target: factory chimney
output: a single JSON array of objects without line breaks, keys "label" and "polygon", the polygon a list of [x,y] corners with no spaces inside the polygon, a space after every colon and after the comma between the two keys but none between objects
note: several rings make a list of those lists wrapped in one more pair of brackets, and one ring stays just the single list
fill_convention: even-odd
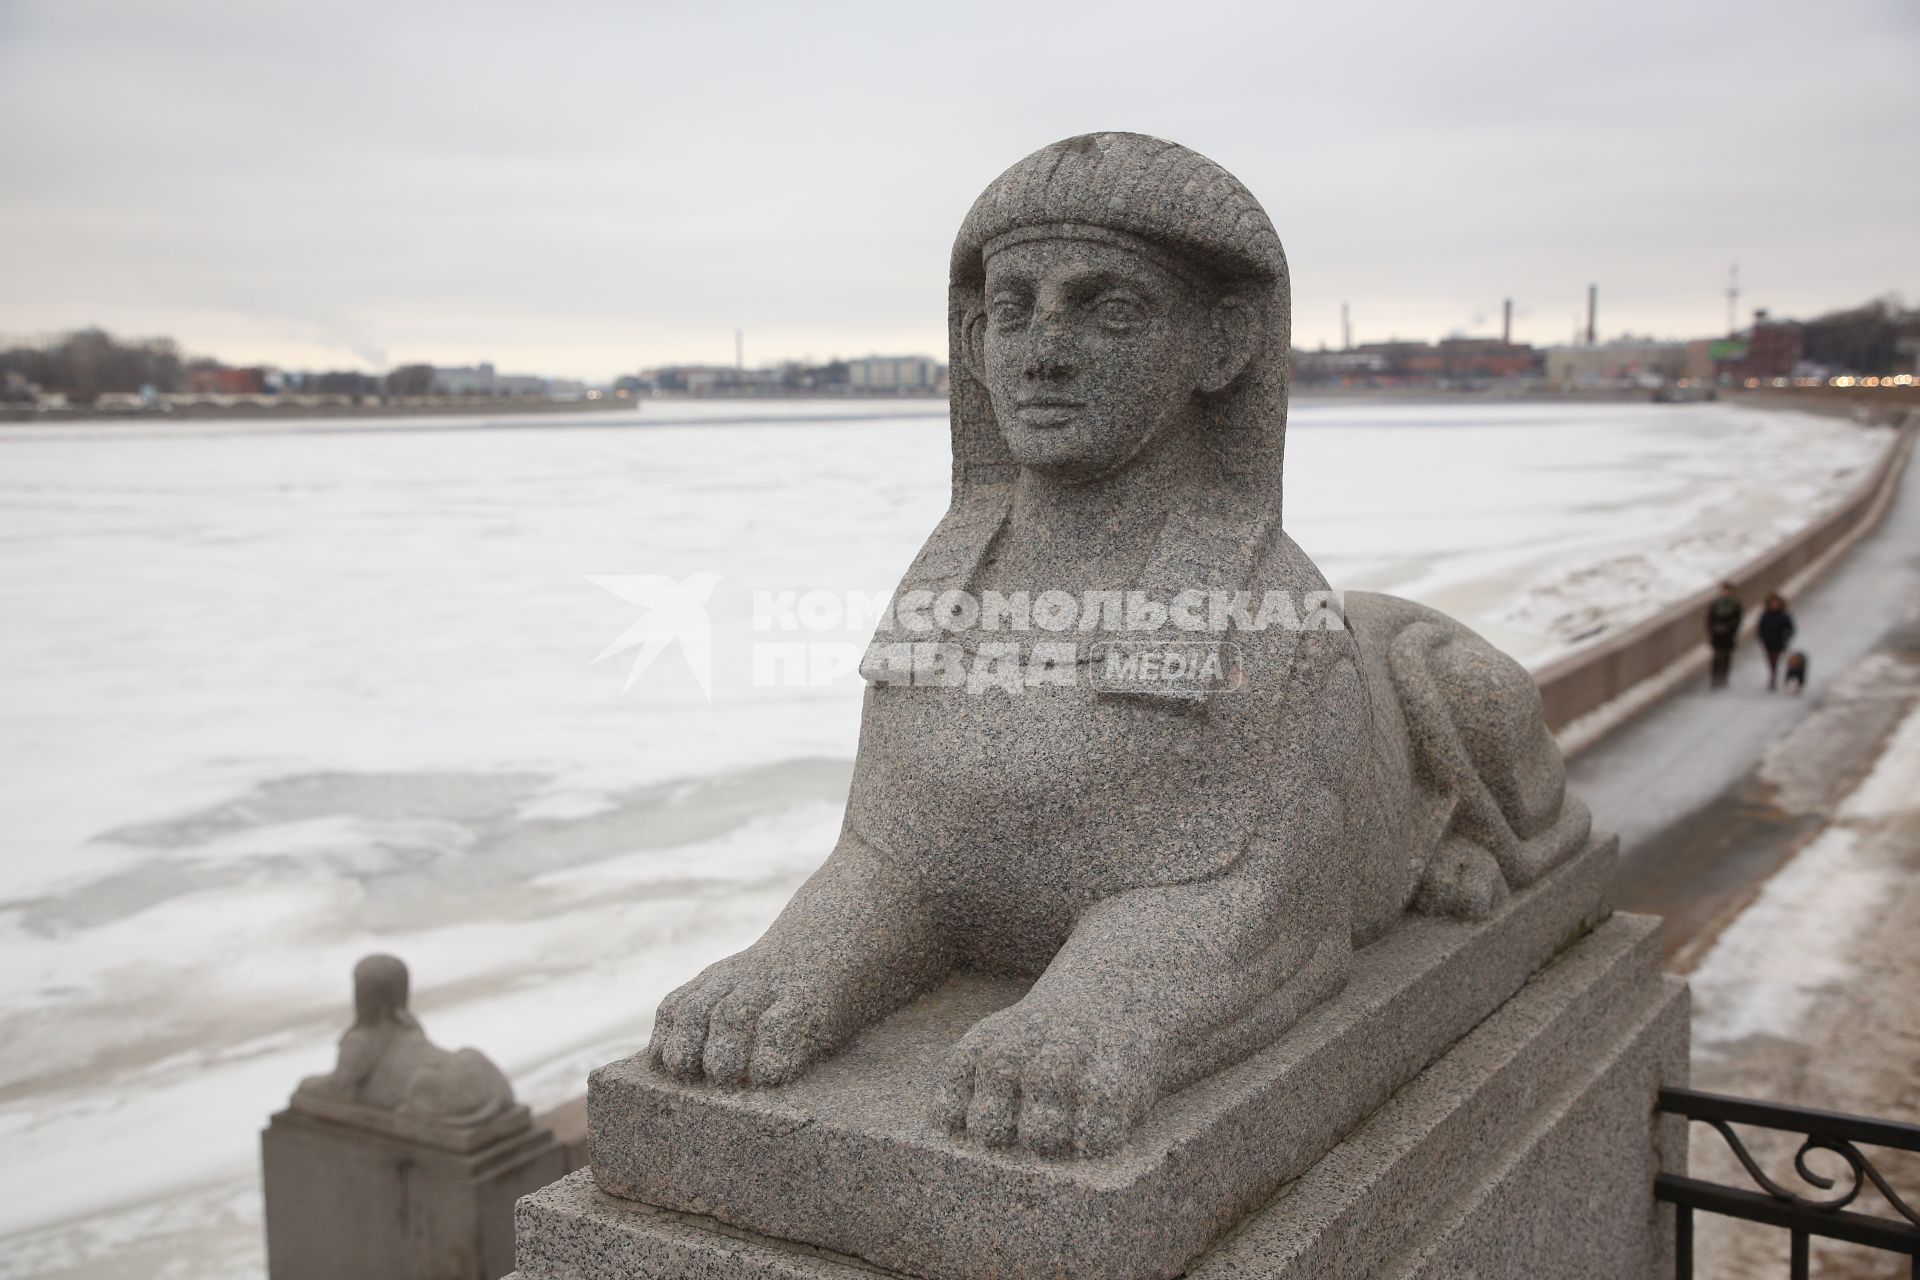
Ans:
[{"label": "factory chimney", "polygon": [[1350,351],[1352,347],[1352,338],[1349,308],[1348,303],[1343,301],[1341,310],[1342,316],[1343,350]]},{"label": "factory chimney", "polygon": [[1511,345],[1511,327],[1513,306],[1511,298],[1506,298],[1503,303],[1502,345]]},{"label": "factory chimney", "polygon": [[1588,294],[1586,342],[1589,346],[1595,345],[1597,341],[1597,285],[1590,284]]}]

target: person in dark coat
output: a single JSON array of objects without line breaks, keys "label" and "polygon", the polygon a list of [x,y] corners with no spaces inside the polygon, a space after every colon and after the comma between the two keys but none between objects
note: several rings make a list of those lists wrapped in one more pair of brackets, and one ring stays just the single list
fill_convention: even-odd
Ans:
[{"label": "person in dark coat", "polygon": [[1766,656],[1768,667],[1768,689],[1773,692],[1778,686],[1779,664],[1797,628],[1783,598],[1776,593],[1768,596],[1756,625],[1757,634]]},{"label": "person in dark coat", "polygon": [[1739,633],[1743,610],[1732,581],[1721,583],[1720,591],[1709,604],[1706,616],[1706,634],[1712,653],[1710,688],[1721,688],[1727,684],[1734,647]]}]

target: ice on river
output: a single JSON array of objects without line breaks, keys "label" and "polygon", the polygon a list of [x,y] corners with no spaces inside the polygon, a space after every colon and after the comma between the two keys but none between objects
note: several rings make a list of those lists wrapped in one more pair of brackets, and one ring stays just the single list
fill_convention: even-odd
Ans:
[{"label": "ice on river", "polygon": [[[423,1023],[440,1043],[483,1046],[537,1107],[577,1094],[590,1067],[639,1046],[657,998],[712,959],[749,942],[832,844],[856,738],[859,685],[850,673],[817,687],[754,684],[755,640],[858,641],[857,629],[774,637],[755,631],[754,591],[887,592],[943,509],[948,469],[943,407],[927,402],[691,405],[532,420],[62,426],[0,429],[0,995],[0,1275],[258,1276],[255,1131],[302,1075],[329,1067],[355,958],[378,948],[410,961]],[[1287,446],[1286,525],[1337,587],[1393,590],[1452,611],[1534,665],[1712,581],[1855,485],[1888,436],[1837,422],[1723,406],[1306,403],[1296,405]],[[713,574],[711,701],[678,651],[664,652],[626,691],[631,654],[591,663],[642,611],[591,577]]]}]

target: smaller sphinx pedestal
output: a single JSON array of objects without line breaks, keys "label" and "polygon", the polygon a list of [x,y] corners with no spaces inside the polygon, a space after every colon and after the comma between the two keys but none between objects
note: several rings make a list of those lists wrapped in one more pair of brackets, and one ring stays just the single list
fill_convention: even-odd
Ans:
[{"label": "smaller sphinx pedestal", "polygon": [[495,1280],[513,1268],[513,1210],[516,1199],[560,1177],[568,1168],[567,1151],[548,1128],[536,1126],[527,1107],[514,1102],[511,1087],[491,1062],[472,1048],[450,1053],[430,1043],[409,1010],[406,966],[390,956],[371,956],[355,970],[356,1019],[342,1039],[337,1069],[304,1082],[261,1134],[268,1263],[271,1280]]},{"label": "smaller sphinx pedestal", "polygon": [[273,1280],[493,1280],[513,1268],[513,1205],[520,1197],[559,1178],[567,1168],[566,1152],[548,1129],[536,1128],[523,1105],[455,1145],[432,1133],[393,1131],[325,1119],[290,1108],[274,1115],[262,1135],[269,1273]]}]

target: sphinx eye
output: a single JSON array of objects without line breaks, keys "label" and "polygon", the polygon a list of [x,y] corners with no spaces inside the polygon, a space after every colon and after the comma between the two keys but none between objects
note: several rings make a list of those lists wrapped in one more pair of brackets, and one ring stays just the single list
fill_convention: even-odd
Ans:
[{"label": "sphinx eye", "polygon": [[1103,326],[1115,329],[1128,329],[1144,323],[1149,317],[1147,306],[1139,299],[1126,293],[1108,293],[1095,302],[1093,310],[1096,318]]},{"label": "sphinx eye", "polygon": [[1013,295],[1001,295],[993,300],[990,305],[990,316],[995,323],[1004,326],[1017,326],[1025,323],[1030,312],[1030,305],[1027,300]]}]

